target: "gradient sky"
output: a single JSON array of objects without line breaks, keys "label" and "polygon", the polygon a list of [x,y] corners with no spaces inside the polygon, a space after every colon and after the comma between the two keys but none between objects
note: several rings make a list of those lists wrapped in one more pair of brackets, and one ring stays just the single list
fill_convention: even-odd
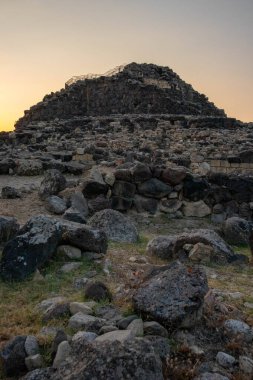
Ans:
[{"label": "gradient sky", "polygon": [[253,121],[253,0],[0,0],[0,131],[13,129],[14,122],[23,115],[23,111],[42,99],[45,94],[59,90],[70,77],[89,73],[102,73],[116,66],[134,61],[140,63],[147,62],[171,67],[185,81],[192,84],[195,89],[205,94],[219,107],[224,109],[228,115],[246,121]]}]

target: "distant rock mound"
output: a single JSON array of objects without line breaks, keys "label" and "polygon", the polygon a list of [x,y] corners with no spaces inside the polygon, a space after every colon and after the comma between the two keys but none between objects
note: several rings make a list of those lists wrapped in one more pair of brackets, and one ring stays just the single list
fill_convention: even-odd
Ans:
[{"label": "distant rock mound", "polygon": [[73,77],[66,83],[65,88],[59,91],[45,96],[42,101],[25,111],[25,115],[16,122],[16,131],[33,121],[50,121],[56,118],[63,119],[69,119],[76,116],[92,116],[122,114],[164,114],[206,116],[217,116],[226,117],[224,111],[217,108],[213,103],[209,102],[206,96],[195,91],[192,86],[186,83],[175,73],[169,67],[163,67],[152,64],[143,64],[131,63],[127,65],[119,67],[103,75],[96,75],[90,74],[85,76]]}]

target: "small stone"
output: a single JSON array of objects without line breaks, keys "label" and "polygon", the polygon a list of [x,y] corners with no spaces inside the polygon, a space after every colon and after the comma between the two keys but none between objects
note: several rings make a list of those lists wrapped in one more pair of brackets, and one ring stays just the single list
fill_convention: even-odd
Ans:
[{"label": "small stone", "polygon": [[86,315],[81,312],[78,312],[70,318],[68,326],[69,327],[73,329],[78,330],[84,329],[86,330],[90,328],[93,324],[97,324],[96,325],[98,332],[102,326],[105,325],[106,321],[105,319],[95,317],[90,315]]},{"label": "small stone", "polygon": [[68,340],[67,336],[64,330],[63,329],[59,329],[56,334],[53,340],[51,348],[52,357],[55,357],[56,353],[57,353],[58,347],[61,342],[66,341]]},{"label": "small stone", "polygon": [[38,354],[30,356],[29,356],[25,358],[25,363],[28,370],[29,371],[35,370],[35,369],[44,367],[45,364],[43,359],[42,355]]},{"label": "small stone", "polygon": [[239,359],[239,367],[242,372],[247,373],[245,374],[253,375],[253,360],[250,358],[246,356],[240,356]]},{"label": "small stone", "polygon": [[216,355],[216,360],[218,364],[224,368],[228,368],[226,369],[232,368],[235,363],[236,359],[232,356],[226,353],[222,352],[218,352],[217,357]]},{"label": "small stone", "polygon": [[58,247],[57,251],[57,255],[65,257],[69,259],[81,259],[82,255],[81,250],[78,248],[72,246],[66,245],[62,245]]},{"label": "small stone", "polygon": [[39,352],[39,346],[37,340],[35,336],[30,335],[28,336],[27,337],[25,343],[25,349],[27,356],[33,356],[38,354]]},{"label": "small stone", "polygon": [[33,277],[33,281],[36,282],[44,282],[45,280],[45,279],[41,273],[40,273],[38,269],[37,269]]},{"label": "small stone", "polygon": [[62,266],[59,271],[62,273],[69,273],[77,269],[81,266],[81,263],[77,262],[72,262],[74,263],[67,263]]},{"label": "small stone", "polygon": [[119,329],[115,326],[111,325],[107,325],[100,328],[102,329],[99,330],[99,334],[97,335],[102,335],[106,333],[118,330]]},{"label": "small stone", "polygon": [[59,367],[70,354],[71,350],[71,348],[68,342],[66,341],[64,341],[60,343],[57,350],[56,356],[53,363],[53,368],[59,368]]},{"label": "small stone", "polygon": [[253,309],[253,303],[247,302],[245,302],[244,305],[246,308]]},{"label": "small stone", "polygon": [[165,337],[167,338],[168,336],[168,332],[162,325],[155,321],[152,321],[148,322],[144,322],[144,326],[143,324],[144,330],[144,334],[147,335],[155,335]]},{"label": "small stone", "polygon": [[239,336],[243,337],[246,342],[250,343],[253,339],[253,332],[250,326],[244,322],[237,320],[230,319],[225,321],[224,326],[226,333],[230,335],[230,337]]},{"label": "small stone", "polygon": [[87,284],[89,280],[88,278],[84,277],[82,278],[76,278],[74,281],[73,285],[75,289],[84,289]]},{"label": "small stone", "polygon": [[136,315],[131,315],[129,316],[124,318],[118,321],[117,324],[118,328],[123,330],[127,329],[128,325],[134,320],[140,318]]},{"label": "small stone", "polygon": [[85,295],[86,298],[96,301],[107,300],[105,299],[111,300],[111,294],[109,290],[106,286],[106,285],[101,282],[97,281],[92,283],[91,283],[86,286],[84,295]]},{"label": "small stone", "polygon": [[191,251],[189,253],[189,258],[191,261],[198,262],[207,263],[211,260],[210,259],[214,253],[214,251],[213,247],[209,246],[200,242],[196,244],[195,244]]},{"label": "small stone", "polygon": [[135,319],[128,325],[127,330],[128,330],[132,331],[133,335],[137,337],[139,337],[143,336],[143,323],[142,319]]},{"label": "small stone", "polygon": [[77,302],[71,302],[70,305],[70,313],[73,315],[79,312],[83,312],[81,313],[89,315],[93,314],[93,313],[92,309],[88,306],[87,307],[87,303]]}]

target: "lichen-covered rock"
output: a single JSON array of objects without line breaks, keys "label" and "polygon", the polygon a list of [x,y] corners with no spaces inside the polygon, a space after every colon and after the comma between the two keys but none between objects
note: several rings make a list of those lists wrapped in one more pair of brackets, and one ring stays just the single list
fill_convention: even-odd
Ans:
[{"label": "lichen-covered rock", "polygon": [[181,327],[188,327],[193,326],[200,318],[202,314],[202,308],[204,297],[208,290],[207,280],[204,272],[199,269],[186,266],[178,262],[174,262],[168,267],[156,275],[145,281],[136,292],[133,298],[134,307],[137,313],[139,313],[145,318],[157,321],[170,330]]},{"label": "lichen-covered rock", "polygon": [[24,380],[59,380],[66,379],[71,380],[80,379],[84,380],[97,379],[104,379],[117,380],[121,379],[144,380],[163,380],[162,363],[158,355],[149,341],[142,339],[134,339],[125,343],[115,342],[112,343],[108,341],[93,343],[91,344],[84,341],[80,343],[80,341],[74,343],[73,352],[67,363],[61,366],[55,371],[47,369],[32,372],[25,377]]},{"label": "lichen-covered rock", "polygon": [[132,221],[128,218],[116,210],[106,209],[94,214],[88,222],[88,225],[93,226],[91,227],[97,228],[105,232],[109,240],[120,242],[136,242],[138,239],[138,233],[136,228]]}]

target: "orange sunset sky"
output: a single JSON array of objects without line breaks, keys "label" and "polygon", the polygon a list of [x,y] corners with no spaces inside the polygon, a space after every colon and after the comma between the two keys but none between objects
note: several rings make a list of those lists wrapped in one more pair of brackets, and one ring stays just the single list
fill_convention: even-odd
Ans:
[{"label": "orange sunset sky", "polygon": [[205,94],[219,107],[224,109],[228,115],[246,121],[253,121],[253,0],[91,0],[0,0],[0,130],[12,130],[16,120],[23,115],[23,111],[42,99],[45,94],[59,90],[70,77],[89,73],[102,73],[116,66],[134,61],[152,63],[170,67],[197,90]]}]

